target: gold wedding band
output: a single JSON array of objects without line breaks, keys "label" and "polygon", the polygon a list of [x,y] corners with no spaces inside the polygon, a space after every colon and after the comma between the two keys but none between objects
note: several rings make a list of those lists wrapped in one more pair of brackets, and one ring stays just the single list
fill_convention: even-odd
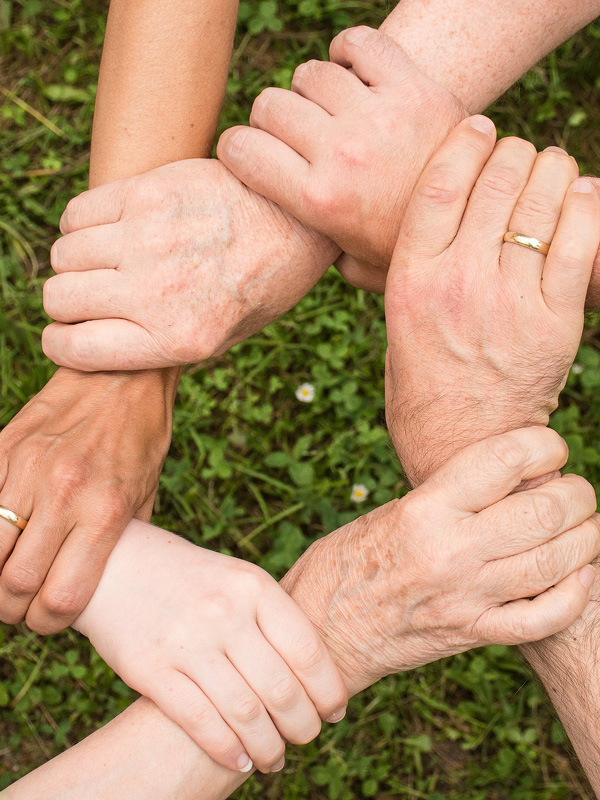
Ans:
[{"label": "gold wedding band", "polygon": [[534,237],[525,235],[517,232],[509,231],[504,235],[504,242],[513,243],[536,251],[544,255],[548,253],[550,248],[550,244],[542,241]]},{"label": "gold wedding band", "polygon": [[0,517],[11,523],[17,527],[23,532],[29,521],[12,511],[0,505]]}]

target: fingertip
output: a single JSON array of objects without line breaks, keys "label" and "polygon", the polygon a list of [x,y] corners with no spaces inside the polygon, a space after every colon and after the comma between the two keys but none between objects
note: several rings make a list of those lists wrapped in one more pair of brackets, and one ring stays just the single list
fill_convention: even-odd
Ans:
[{"label": "fingertip", "polygon": [[243,157],[248,128],[244,126],[235,126],[223,132],[220,137],[217,144],[217,156],[224,164],[228,161],[238,161]]},{"label": "fingertip", "polygon": [[467,120],[468,125],[475,130],[487,136],[496,136],[496,127],[491,119],[483,115],[474,115]]},{"label": "fingertip", "polygon": [[580,569],[577,575],[580,582],[585,588],[589,592],[594,582],[596,573],[594,566],[590,564]]},{"label": "fingertip", "polygon": [[246,774],[250,772],[254,767],[253,762],[250,758],[247,753],[242,753],[237,759],[236,764],[237,770],[242,773]]}]

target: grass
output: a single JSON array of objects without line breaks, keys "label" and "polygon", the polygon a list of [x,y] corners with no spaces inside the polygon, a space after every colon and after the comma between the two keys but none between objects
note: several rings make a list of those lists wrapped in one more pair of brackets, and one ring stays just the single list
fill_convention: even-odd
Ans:
[{"label": "grass", "polygon": [[[314,538],[342,524],[360,512],[349,500],[352,483],[363,483],[372,491],[361,513],[406,491],[383,425],[383,358],[385,339],[381,299],[352,290],[331,272],[292,313],[219,360],[211,369],[190,372],[182,381],[175,417],[174,436],[156,507],[155,521],[201,544],[254,560],[279,576]],[[493,646],[383,681],[354,701],[347,719],[305,748],[291,748],[282,775],[252,779],[238,792],[237,798],[280,798],[284,800],[379,798],[556,800],[592,796],[570,756],[565,736],[544,695],[514,650]],[[106,3],[89,0],[0,0],[0,424],[4,425],[53,372],[40,350],[42,280],[49,274],[48,253],[61,212],[69,197],[85,188],[90,130]],[[130,703],[134,695],[97,657],[85,640],[69,632],[43,640],[22,627],[0,627],[0,789],[110,719]],[[348,0],[266,0],[242,3],[239,34],[221,126],[246,121],[252,98],[266,85],[288,85],[294,66],[310,56],[325,57],[328,40],[342,27],[361,22],[379,24],[387,4]],[[564,145],[592,172],[599,155],[600,89],[597,51],[600,28],[592,25],[533,70],[490,110],[502,133],[524,134],[539,146]],[[600,329],[597,315],[590,316],[578,361],[584,371],[571,376],[553,423],[571,445],[571,467],[600,487],[600,461],[595,436],[600,420]],[[306,406],[295,401],[294,389],[305,380],[316,385],[316,401]]]}]

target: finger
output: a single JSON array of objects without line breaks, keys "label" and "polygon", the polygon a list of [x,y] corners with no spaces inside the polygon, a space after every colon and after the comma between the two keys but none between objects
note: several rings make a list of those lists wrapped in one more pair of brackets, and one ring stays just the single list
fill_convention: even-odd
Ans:
[{"label": "finger", "polygon": [[125,199],[128,189],[131,185],[131,180],[119,180],[112,183],[106,184],[87,191],[70,200],[60,220],[60,230],[62,234],[67,234],[83,228],[114,223],[119,221],[124,210]]},{"label": "finger", "polygon": [[310,161],[322,150],[322,133],[331,118],[324,110],[314,103],[293,92],[277,88],[267,88],[254,101],[249,124],[270,134],[294,150],[303,157]]},{"label": "finger", "polygon": [[348,109],[369,96],[370,92],[368,88],[356,75],[345,68],[335,63],[324,61],[312,60],[298,66],[294,73],[291,85],[293,92],[309,101],[332,116]]},{"label": "finger", "polygon": [[344,67],[351,67],[362,82],[368,86],[391,85],[406,81],[407,78],[418,72],[417,68],[402,48],[392,39],[380,31],[364,26],[359,26],[343,31],[334,38],[330,45],[330,60]]},{"label": "finger", "polygon": [[533,426],[490,437],[467,447],[451,458],[422,485],[440,493],[444,500],[462,512],[478,512],[509,495],[524,480],[533,479],[562,468],[568,457],[568,448],[563,439],[553,430],[539,426]]},{"label": "finger", "polygon": [[97,508],[98,523],[94,526],[76,524],[59,546],[51,550],[47,572],[43,584],[31,601],[26,616],[26,623],[30,629],[42,635],[57,633],[69,626],[84,610],[98,585],[108,558],[116,542],[128,523],[131,512],[116,506],[112,507],[107,503],[104,509]]},{"label": "finger", "polygon": [[[221,660],[201,663],[197,658],[191,669],[187,667],[185,671],[194,682],[199,685],[237,737],[257,768],[263,772],[268,772],[281,761],[285,753],[285,744],[273,721],[267,712],[262,695],[258,695],[240,672],[237,665],[223,656]],[[252,649],[243,655],[242,663],[252,658],[254,652]]]},{"label": "finger", "polygon": [[[348,700],[347,689],[337,668],[328,650],[315,629],[301,610],[289,596],[279,594],[270,599],[269,605],[260,605],[257,616],[258,625],[265,637],[297,677],[323,720],[336,722],[343,717]],[[286,625],[281,624],[282,619],[286,619]]]},{"label": "finger", "polygon": [[258,129],[239,126],[225,131],[220,137],[217,147],[217,155],[224,165],[241,181],[251,189],[273,201],[304,223],[314,213],[307,202],[303,199],[303,189],[309,179],[310,163],[288,145],[266,132]]},{"label": "finger", "polygon": [[104,320],[94,320],[73,325],[54,323],[45,328],[42,335],[42,348],[46,356],[58,365],[82,371],[140,370],[182,365],[191,362],[193,358],[179,360],[172,354],[166,354],[158,345],[154,337],[143,327],[132,321],[119,319],[108,319]]},{"label": "finger", "polygon": [[119,316],[127,301],[132,301],[125,277],[120,272],[110,269],[102,269],[88,272],[70,272],[52,277],[45,282],[43,290],[44,300],[44,308],[47,314],[58,322],[69,323]]},{"label": "finger", "polygon": [[548,307],[556,313],[566,310],[579,316],[583,325],[584,304],[595,258],[600,242],[600,194],[588,178],[580,178],[575,181],[567,192],[559,222],[542,273],[542,292]]},{"label": "finger", "polygon": [[472,189],[493,149],[495,140],[495,129],[493,123],[484,116],[475,116],[461,122],[451,133],[428,163],[415,188],[404,215],[397,247],[404,253],[424,256],[432,258],[442,253],[452,242],[456,236]]},{"label": "finger", "polygon": [[240,741],[196,683],[180,672],[170,671],[168,675],[155,684],[150,691],[144,691],[139,687],[133,687],[153,700],[163,713],[179,726],[216,762],[233,771],[249,772],[252,768],[252,764]]},{"label": "finger", "polygon": [[60,273],[72,271],[83,271],[119,267],[122,250],[122,228],[118,223],[87,228],[76,231],[61,238],[54,242],[50,255],[51,264],[56,273]]},{"label": "finger", "polygon": [[[568,188],[578,175],[578,168],[575,160],[559,148],[551,147],[538,155],[529,179],[518,200],[508,226],[509,230],[539,239],[544,242],[551,242],[555,234]],[[513,243],[504,243],[502,247],[501,260],[502,271],[513,271],[522,285],[525,280],[534,288],[539,288],[541,280],[543,266],[546,259],[545,255]]]},{"label": "finger", "polygon": [[529,179],[536,160],[537,153],[535,147],[527,141],[514,137],[509,137],[499,141],[476,183],[466,209],[459,239],[471,247],[476,243],[486,249],[481,253],[487,258],[474,261],[480,269],[482,264],[497,265],[502,251],[503,237],[509,228],[510,221],[519,198]]},{"label": "finger", "polygon": [[150,523],[154,510],[154,504],[158,487],[157,485],[144,503],[137,511],[135,514],[135,518],[145,522]]},{"label": "finger", "polygon": [[[596,511],[597,503],[594,488],[583,478],[576,475],[565,475],[538,486],[509,496],[492,506],[483,510],[473,519],[484,558],[489,561],[523,553],[586,521]],[[482,538],[481,529],[488,534]]]},{"label": "finger", "polygon": [[[0,495],[0,506],[26,520],[30,520],[33,509],[33,497],[23,485],[25,476],[21,475],[12,475],[9,468]],[[17,526],[0,516],[0,571],[8,559],[18,539],[24,532]]]},{"label": "finger", "polygon": [[501,587],[499,601],[504,602],[537,595],[559,582],[575,570],[584,566],[595,558],[600,551],[600,525],[595,515],[580,525],[553,538],[538,547],[521,554],[493,563],[493,573],[500,578]]},{"label": "finger", "polygon": [[50,515],[49,510],[41,507],[34,509],[25,531],[15,540],[14,547],[2,567],[0,578],[0,619],[9,624],[14,624],[24,619],[31,602],[38,592],[44,581],[55,555],[72,528],[72,523],[67,515]]},{"label": "finger", "polygon": [[512,645],[538,641],[561,631],[568,627],[582,614],[590,599],[590,590],[595,574],[593,566],[588,565],[573,573],[556,585],[532,600],[522,599],[488,610],[480,621],[489,632],[488,643]]},{"label": "finger", "polygon": [[261,633],[257,630],[254,636],[245,636],[243,641],[227,648],[228,658],[260,698],[282,737],[293,744],[305,744],[313,740],[319,734],[321,727],[320,717],[299,680],[281,657],[273,648]]}]

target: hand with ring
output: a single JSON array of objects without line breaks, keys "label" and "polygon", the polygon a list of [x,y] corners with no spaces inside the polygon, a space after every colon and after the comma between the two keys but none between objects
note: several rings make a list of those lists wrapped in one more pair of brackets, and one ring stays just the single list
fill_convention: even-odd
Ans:
[{"label": "hand with ring", "polygon": [[486,436],[524,426],[547,424],[576,354],[583,329],[585,297],[600,238],[600,196],[590,179],[578,177],[577,163],[560,148],[551,147],[538,154],[532,144],[514,137],[498,141],[492,121],[477,115],[460,123],[427,165],[406,210],[388,277],[385,297],[388,340],[386,387],[388,424],[395,445],[412,483],[419,483],[457,450]]}]

